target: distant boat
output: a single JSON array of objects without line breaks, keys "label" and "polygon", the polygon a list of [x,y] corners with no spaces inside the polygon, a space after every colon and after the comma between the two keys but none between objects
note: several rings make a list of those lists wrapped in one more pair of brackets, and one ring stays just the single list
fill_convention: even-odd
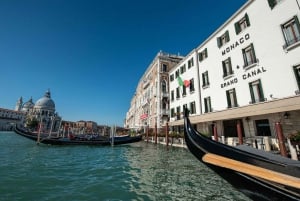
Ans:
[{"label": "distant boat", "polygon": [[246,145],[240,145],[236,147],[232,147],[215,141],[203,135],[193,128],[188,117],[188,113],[186,110],[184,120],[184,131],[186,143],[188,148],[194,156],[246,195],[254,200],[270,200],[274,201],[293,200],[300,200],[300,162],[284,157],[260,150],[258,150]]},{"label": "distant boat", "polygon": [[[39,142],[44,144],[57,145],[97,145],[102,146],[111,145],[113,139],[105,136],[76,136],[70,135],[70,137],[49,137],[48,134],[46,135],[41,134]],[[114,145],[117,145],[130,143],[137,142],[142,140],[142,135],[134,136],[124,135],[126,136],[115,136],[113,142]],[[29,139],[36,141],[38,140],[38,136],[36,133],[32,133],[28,131],[23,130],[16,127],[15,132],[20,135]]]}]

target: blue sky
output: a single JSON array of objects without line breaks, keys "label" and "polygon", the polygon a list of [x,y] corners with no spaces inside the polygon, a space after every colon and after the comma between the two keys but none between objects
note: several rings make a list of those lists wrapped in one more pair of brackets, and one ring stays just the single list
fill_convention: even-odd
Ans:
[{"label": "blue sky", "polygon": [[143,1],[131,0],[112,0],[106,1],[90,0],[0,0],[0,108],[14,109],[16,103],[21,95],[26,102],[32,96],[34,103],[43,96],[46,90],[50,89],[52,98],[56,105],[56,110],[63,119],[72,121],[89,120],[102,124],[122,126],[132,98],[139,80],[155,56],[160,50],[171,53],[185,55],[200,44],[244,4],[247,0],[219,1],[195,0],[147,0]]}]

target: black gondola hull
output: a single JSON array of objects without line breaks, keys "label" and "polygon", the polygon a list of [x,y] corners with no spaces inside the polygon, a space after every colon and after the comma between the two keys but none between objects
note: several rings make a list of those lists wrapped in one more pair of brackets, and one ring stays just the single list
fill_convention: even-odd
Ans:
[{"label": "black gondola hull", "polygon": [[281,172],[282,173],[291,175],[295,177],[299,177],[300,173],[299,169],[300,165],[297,167],[297,162],[292,162],[292,164],[296,164],[290,166],[281,161],[271,160],[265,156],[253,155],[242,150],[237,149],[212,140],[198,133],[192,126],[187,116],[185,118],[185,123],[184,127],[186,144],[188,148],[194,156],[227,181],[250,198],[254,200],[300,200],[299,189],[294,188],[274,183],[233,170],[222,167],[217,165],[209,164],[203,161],[203,155],[210,153],[220,155],[220,156],[236,160],[245,163]]},{"label": "black gondola hull", "polygon": [[[141,141],[142,139],[142,135],[134,136],[133,137],[129,136],[121,136],[115,137],[113,142],[111,138],[105,137],[99,137],[96,139],[88,139],[74,138],[74,139],[59,137],[50,137],[49,139],[48,135],[41,135],[40,138],[40,143],[51,145],[85,145],[102,146],[113,145],[111,144],[118,145],[132,143]],[[32,133],[18,129],[16,126],[15,131],[16,133],[24,137],[25,137],[34,141],[38,141],[38,137],[36,133]]]}]

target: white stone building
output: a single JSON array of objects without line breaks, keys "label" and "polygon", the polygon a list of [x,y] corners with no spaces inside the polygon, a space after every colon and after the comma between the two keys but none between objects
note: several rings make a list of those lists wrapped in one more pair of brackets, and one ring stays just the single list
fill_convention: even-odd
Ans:
[{"label": "white stone building", "polygon": [[[182,131],[183,122],[181,113],[186,106],[192,113],[190,118],[200,131],[211,134],[215,125],[219,136],[232,137],[237,137],[237,123],[241,124],[243,135],[247,137],[256,136],[276,136],[275,122],[281,123],[285,135],[300,129],[300,98],[299,94],[300,84],[300,8],[298,0],[249,0],[220,27],[213,33],[169,72],[170,82],[170,124],[173,130]],[[186,81],[186,87],[179,85],[177,76]],[[193,66],[188,68],[191,59],[193,59]],[[193,79],[194,86],[189,85]],[[173,98],[176,94],[180,95]],[[182,95],[185,89],[186,93]]]},{"label": "white stone building", "polygon": [[55,109],[55,104],[51,97],[51,94],[49,90],[47,90],[44,96],[37,100],[35,104],[33,102],[32,98],[28,101],[23,104],[22,96],[19,100],[18,99],[15,109],[20,112],[24,113],[25,118],[33,120],[34,119],[41,123],[43,132],[49,132],[51,129],[53,132],[58,131],[61,122],[61,118],[58,114]]},{"label": "white stone building", "polygon": [[136,91],[131,101],[130,107],[126,115],[125,123],[124,127],[137,130],[145,129],[146,127],[151,128],[161,128],[166,125],[169,120],[169,70],[173,68],[183,57],[178,55],[174,55],[166,53],[160,51],[155,57],[144,73],[139,82],[137,86]]}]

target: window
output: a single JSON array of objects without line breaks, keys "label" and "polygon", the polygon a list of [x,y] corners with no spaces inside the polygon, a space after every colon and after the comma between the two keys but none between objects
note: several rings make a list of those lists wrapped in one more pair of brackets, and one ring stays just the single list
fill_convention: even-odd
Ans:
[{"label": "window", "polygon": [[299,21],[297,17],[298,16],[294,16],[293,18],[286,23],[281,26],[282,27],[282,31],[284,35],[285,43],[283,47],[285,49],[290,46],[300,41],[300,26]]},{"label": "window", "polygon": [[249,46],[244,49],[242,49],[243,56],[244,60],[244,68],[246,68],[250,66],[252,65],[250,64],[254,64],[258,62],[258,59],[256,58],[253,44],[250,44]]},{"label": "window", "polygon": [[236,107],[238,106],[237,101],[235,89],[230,89],[232,90],[227,90],[226,93],[228,108]]},{"label": "window", "polygon": [[181,116],[180,112],[181,114],[180,110],[180,106],[179,105],[176,109],[176,116],[177,118],[175,119],[180,120],[180,114]]},{"label": "window", "polygon": [[271,136],[270,124],[268,119],[262,119],[260,120],[255,120],[256,130],[257,136]]},{"label": "window", "polygon": [[168,72],[168,68],[167,64],[162,64],[162,72]]},{"label": "window", "polygon": [[205,109],[204,107],[205,110],[204,111],[205,113],[212,112],[211,104],[211,100],[210,97],[206,97],[205,99],[204,97],[204,105]]},{"label": "window", "polygon": [[179,99],[180,97],[180,88],[178,86],[176,89],[176,98]]},{"label": "window", "polygon": [[194,92],[195,90],[194,83],[194,79],[192,79],[194,78],[190,79],[190,83],[189,88],[190,92]]},{"label": "window", "polygon": [[179,77],[179,71],[178,69],[175,73],[175,78]]},{"label": "window", "polygon": [[283,0],[268,0],[269,5],[272,10],[278,3],[282,1]]},{"label": "window", "polygon": [[219,48],[223,46],[225,44],[230,41],[228,29],[222,36],[217,38],[217,44]]},{"label": "window", "polygon": [[294,69],[295,76],[297,81],[298,87],[298,92],[299,94],[300,84],[300,65],[296,65],[298,66],[294,66],[293,70]]},{"label": "window", "polygon": [[180,72],[182,75],[185,71],[186,73],[186,65],[184,65],[180,67]]},{"label": "window", "polygon": [[224,78],[228,76],[233,74],[234,73],[232,69],[231,59],[230,57],[224,61],[222,61],[223,73],[223,78]]},{"label": "window", "polygon": [[186,108],[187,110],[187,104],[184,104],[183,107],[183,111],[184,113]]},{"label": "window", "polygon": [[167,93],[167,85],[165,80],[163,80],[161,84],[162,84],[161,88],[162,86],[162,91],[163,93]]},{"label": "window", "polygon": [[171,117],[174,117],[175,116],[175,112],[174,108],[171,108]]},{"label": "window", "polygon": [[186,86],[184,85],[182,86],[183,88],[182,96],[186,96]]},{"label": "window", "polygon": [[172,89],[171,94],[171,101],[174,101],[174,91]]},{"label": "window", "polygon": [[259,80],[249,83],[250,92],[251,98],[251,102],[249,103],[254,103],[261,102],[265,101],[264,94],[263,95],[262,85],[260,79]]},{"label": "window", "polygon": [[174,74],[171,74],[170,77],[170,81],[174,81]]},{"label": "window", "polygon": [[235,28],[236,34],[238,34],[251,25],[250,24],[249,18],[247,12],[244,17],[239,21],[235,23]]},{"label": "window", "polygon": [[202,87],[205,87],[209,86],[209,80],[208,75],[208,71],[207,71],[203,73],[202,74]]},{"label": "window", "polygon": [[190,103],[190,114],[195,114],[196,112],[196,110],[195,101],[194,101]]},{"label": "window", "polygon": [[193,65],[194,67],[194,61],[192,57],[189,61],[188,59],[188,69],[192,67]]},{"label": "window", "polygon": [[204,60],[204,59],[208,57],[207,48],[205,48],[202,52],[198,53],[198,57],[200,62]]}]

